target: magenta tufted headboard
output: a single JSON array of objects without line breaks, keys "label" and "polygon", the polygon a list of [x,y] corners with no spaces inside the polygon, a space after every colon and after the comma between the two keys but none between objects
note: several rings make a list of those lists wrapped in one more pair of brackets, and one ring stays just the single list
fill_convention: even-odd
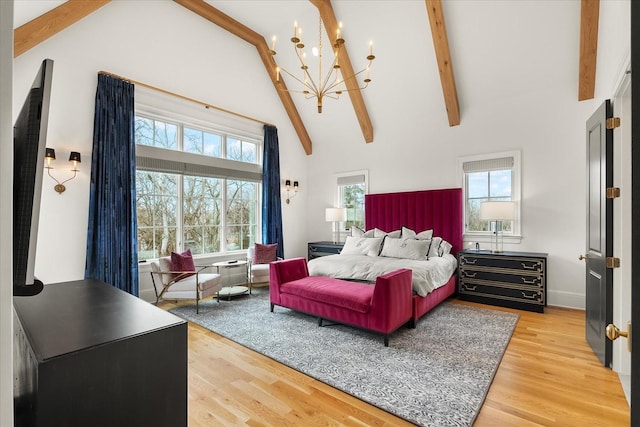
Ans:
[{"label": "magenta tufted headboard", "polygon": [[462,249],[463,242],[462,205],[463,207],[462,189],[458,188],[445,189],[365,195],[365,225],[367,230],[375,227],[388,232],[399,229],[403,226],[410,228],[417,232],[432,228],[435,236],[439,236],[453,245],[451,253],[455,254]]}]

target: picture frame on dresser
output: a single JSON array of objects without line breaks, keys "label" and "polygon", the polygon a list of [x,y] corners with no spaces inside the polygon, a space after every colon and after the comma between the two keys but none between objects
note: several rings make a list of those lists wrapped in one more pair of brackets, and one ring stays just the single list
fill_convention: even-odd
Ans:
[{"label": "picture frame on dresser", "polygon": [[458,253],[458,293],[460,298],[464,300],[493,305],[543,313],[547,302],[546,298],[547,278],[547,253],[517,252],[513,251],[496,253],[486,250],[463,250]]}]

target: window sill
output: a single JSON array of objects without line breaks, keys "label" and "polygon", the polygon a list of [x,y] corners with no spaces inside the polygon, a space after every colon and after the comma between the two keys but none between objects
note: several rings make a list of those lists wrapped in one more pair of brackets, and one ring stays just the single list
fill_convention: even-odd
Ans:
[{"label": "window sill", "polygon": [[[484,243],[491,243],[491,239],[492,235],[484,233],[467,233],[463,235],[463,240],[465,243],[465,245],[470,244],[474,244],[475,242]],[[503,235],[503,242],[510,244],[520,244],[522,239],[522,235]]]}]

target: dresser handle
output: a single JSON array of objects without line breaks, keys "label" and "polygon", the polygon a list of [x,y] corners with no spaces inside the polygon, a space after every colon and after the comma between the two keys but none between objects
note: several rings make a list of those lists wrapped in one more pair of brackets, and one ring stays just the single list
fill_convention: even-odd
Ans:
[{"label": "dresser handle", "polygon": [[523,282],[523,283],[528,284],[537,284],[537,283],[536,279],[528,280],[526,278],[522,277],[521,278]]},{"label": "dresser handle", "polygon": [[309,246],[309,250],[313,252],[317,252],[318,250],[318,248],[313,246]]},{"label": "dresser handle", "polygon": [[536,299],[539,294],[540,293],[535,293],[531,295],[528,295],[524,292],[522,292],[523,298],[532,299]]},{"label": "dresser handle", "polygon": [[465,257],[464,256],[463,260],[465,264],[468,264],[475,265],[478,259],[476,258],[469,259]]},{"label": "dresser handle", "polygon": [[463,283],[464,290],[473,291],[475,291],[477,287],[478,286],[471,286],[465,283],[464,285]]},{"label": "dresser handle", "polygon": [[522,261],[522,266],[524,269],[533,270],[538,269],[540,265],[539,262],[535,262],[535,263],[529,266],[523,262]]},{"label": "dresser handle", "polygon": [[467,278],[475,278],[477,274],[477,272],[473,272],[473,273],[465,271],[463,271],[464,276]]}]

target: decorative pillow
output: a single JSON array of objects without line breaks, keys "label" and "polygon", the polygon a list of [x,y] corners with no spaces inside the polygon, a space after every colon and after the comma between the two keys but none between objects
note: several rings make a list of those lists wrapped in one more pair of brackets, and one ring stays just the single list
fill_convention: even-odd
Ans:
[{"label": "decorative pillow", "polygon": [[426,259],[429,248],[427,241],[423,240],[410,239],[392,238],[387,237],[384,242],[384,244],[380,255],[386,257],[402,258],[407,259],[422,260]]},{"label": "decorative pillow", "polygon": [[195,267],[192,255],[190,249],[187,250],[179,254],[171,251],[171,271],[192,272],[194,273],[186,273],[173,275],[172,280],[177,281],[193,275],[195,274]]},{"label": "decorative pillow", "polygon": [[252,262],[254,264],[267,264],[273,261],[276,261],[277,257],[276,253],[277,251],[277,243],[264,245],[265,244],[255,243],[254,256]]},{"label": "decorative pillow", "polygon": [[440,246],[443,240],[441,237],[435,237],[431,240],[431,244],[428,253],[428,258],[441,256],[439,254],[439,252]]},{"label": "decorative pillow", "polygon": [[373,237],[383,237],[388,236],[392,238],[399,238],[401,234],[401,230],[396,230],[388,233],[380,229],[374,227],[373,232]]},{"label": "decorative pillow", "polygon": [[361,237],[369,238],[376,237],[375,235],[374,237],[375,229],[371,229],[364,232],[364,233]]},{"label": "decorative pillow", "polygon": [[441,256],[441,257],[446,254],[450,254],[451,248],[452,250],[452,245],[448,242],[444,240],[442,240],[439,250],[439,256]]},{"label": "decorative pillow", "polygon": [[433,234],[433,229],[426,230],[422,231],[419,233],[417,233],[413,230],[406,227],[402,227],[401,233],[401,237],[404,238],[410,238],[422,240],[428,240],[432,238]]},{"label": "decorative pillow", "polygon": [[354,237],[363,237],[365,233],[365,230],[363,230],[360,228],[356,226],[351,226],[351,236]]},{"label": "decorative pillow", "polygon": [[378,256],[383,239],[382,237],[372,238],[347,236],[344,246],[340,253],[342,255],[357,255]]},{"label": "decorative pillow", "polygon": [[416,235],[416,239],[425,240],[432,239],[433,235],[433,229],[430,229],[422,231]]}]

